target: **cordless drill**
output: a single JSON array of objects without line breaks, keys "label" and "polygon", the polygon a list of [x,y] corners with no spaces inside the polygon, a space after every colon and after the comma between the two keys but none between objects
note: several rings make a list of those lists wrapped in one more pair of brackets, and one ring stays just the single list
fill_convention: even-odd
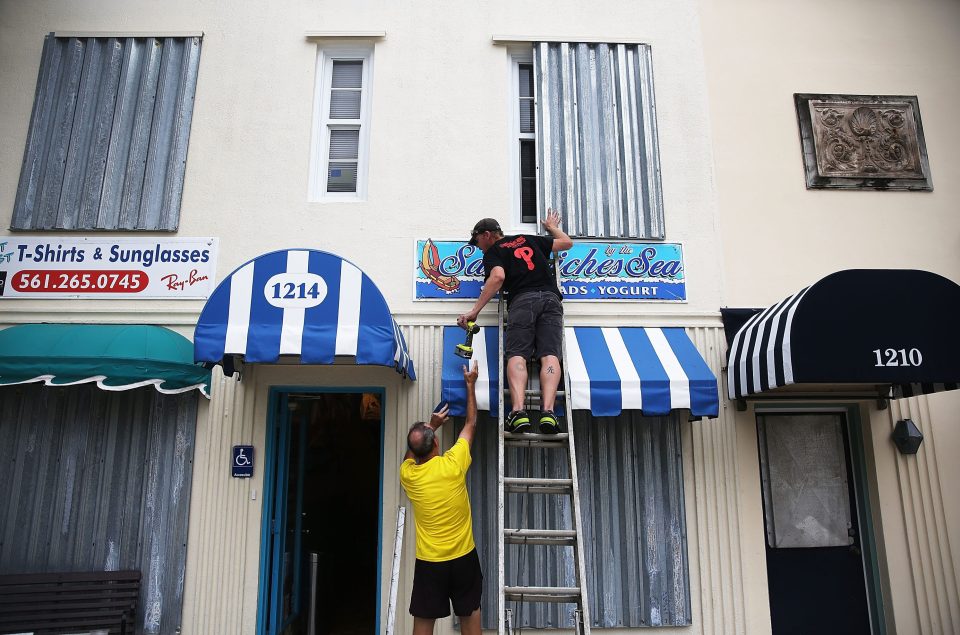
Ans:
[{"label": "cordless drill", "polygon": [[455,353],[456,355],[466,359],[471,359],[473,354],[472,341],[475,334],[479,332],[480,328],[475,322],[467,322],[465,327],[466,333],[466,341],[462,344],[457,344]]}]

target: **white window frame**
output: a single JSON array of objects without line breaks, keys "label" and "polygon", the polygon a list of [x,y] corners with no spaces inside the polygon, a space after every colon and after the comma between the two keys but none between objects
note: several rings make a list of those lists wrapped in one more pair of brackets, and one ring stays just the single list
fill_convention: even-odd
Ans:
[{"label": "white window frame", "polygon": [[[372,93],[373,61],[374,43],[352,43],[348,44],[331,44],[318,46],[317,61],[314,119],[311,144],[311,155],[308,191],[308,199],[313,202],[361,202],[366,200],[367,195]],[[358,149],[356,192],[326,192],[329,160],[330,129],[360,129]],[[333,61],[363,61],[360,118],[355,120],[330,119],[329,114]]]},{"label": "white window frame", "polygon": [[509,151],[511,156],[510,167],[510,185],[509,189],[511,200],[511,227],[522,233],[536,234],[539,230],[538,223],[522,223],[521,192],[520,139],[532,139],[536,148],[536,133],[520,133],[520,127],[519,102],[520,98],[519,81],[519,65],[524,64],[533,64],[533,50],[531,45],[523,47],[512,47],[508,49],[509,71],[509,79],[511,88],[508,92],[509,98],[509,118],[510,126]]}]

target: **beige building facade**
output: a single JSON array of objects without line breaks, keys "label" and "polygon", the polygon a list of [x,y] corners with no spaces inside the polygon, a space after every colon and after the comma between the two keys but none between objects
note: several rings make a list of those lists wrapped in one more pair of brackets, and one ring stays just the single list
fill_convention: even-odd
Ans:
[{"label": "beige building facade", "polygon": [[[245,361],[233,377],[214,364],[208,390],[183,393],[177,416],[156,417],[170,402],[150,386],[132,389],[156,401],[142,416],[142,426],[194,424],[189,433],[166,440],[145,464],[178,466],[157,489],[178,492],[167,512],[183,524],[182,534],[169,533],[161,558],[142,553],[114,559],[65,551],[58,561],[1,558],[0,572],[143,567],[146,587],[136,632],[193,634],[306,632],[309,583],[313,550],[328,630],[381,630],[410,631],[407,609],[415,560],[412,512],[396,477],[408,427],[442,401],[450,328],[473,300],[417,298],[421,244],[464,242],[477,218],[497,216],[508,233],[534,232],[536,213],[556,204],[578,242],[680,245],[685,286],[682,301],[567,301],[567,327],[675,329],[690,341],[717,382],[717,416],[691,417],[687,408],[579,419],[595,452],[584,458],[596,503],[592,582],[601,588],[593,624],[615,633],[668,626],[686,633],[776,633],[764,487],[774,455],[759,457],[777,422],[790,421],[841,430],[855,524],[868,537],[859,543],[865,617],[873,633],[951,633],[959,629],[960,505],[949,491],[957,473],[959,392],[946,392],[889,401],[834,385],[736,400],[727,397],[728,339],[721,308],[765,308],[843,269],[919,269],[960,282],[960,223],[955,216],[960,129],[949,116],[960,86],[948,66],[957,57],[960,10],[951,3],[924,2],[912,9],[863,2],[787,9],[746,2],[485,3],[454,7],[447,3],[125,3],[107,2],[0,4],[0,128],[8,142],[0,153],[0,243],[134,241],[140,246],[187,238],[217,242],[213,260],[198,265],[227,296],[248,264],[276,253],[326,253],[354,268],[380,293],[415,369],[415,380],[386,363],[337,354],[336,363],[305,363],[282,348],[274,361]],[[933,192],[807,190],[793,93],[918,95],[933,183]],[[75,104],[93,103],[113,65],[90,51],[116,47],[116,68],[152,68],[119,61],[154,50],[179,50],[176,67],[158,62],[155,83],[117,71],[116,85],[145,90],[173,117],[162,158],[148,140],[138,169],[135,134],[123,180],[69,193],[70,177],[89,178],[97,162],[97,128],[78,142],[37,141],[44,111],[57,122],[55,105],[44,110],[43,75],[58,45],[78,66]],[[636,173],[617,182],[645,184],[618,215],[594,184],[613,181],[610,171],[590,180],[588,159],[562,163],[568,136],[544,143],[553,110],[526,111],[525,72],[554,81],[550,54],[572,48],[590,59],[570,65],[575,95],[609,58],[636,95],[597,101],[600,120],[635,131],[597,169],[626,173],[628,151],[636,152]],[[0,324],[156,325],[198,343],[197,325],[219,310],[210,292],[190,298],[53,293],[35,298],[24,288],[0,300]],[[73,410],[33,422],[10,416],[0,428],[20,466],[38,461],[26,438],[48,428],[69,436]],[[601,431],[660,430],[636,444],[669,465],[624,458],[623,472],[607,476]],[[68,400],[91,384],[57,388],[35,383],[0,387],[0,408],[61,393]],[[10,486],[50,490],[51,508],[38,506],[32,518],[54,518],[64,505],[54,486],[24,467]],[[925,436],[917,455],[900,455],[890,434],[901,419],[911,419]],[[9,504],[2,512],[7,545],[33,543],[16,532],[26,513]],[[31,186],[31,167],[58,165],[66,184]],[[237,446],[253,447],[252,477],[232,478]],[[566,627],[562,614],[530,613],[524,628]],[[398,508],[408,513],[392,604]],[[478,524],[491,518],[477,487],[472,495]],[[95,501],[82,504],[80,517],[109,517]],[[603,528],[603,513],[622,520],[623,535]],[[213,362],[241,361],[225,342]],[[626,441],[618,440],[609,456],[633,456]],[[105,174],[118,158],[109,144],[102,154]],[[554,163],[572,169],[566,177],[543,175]],[[573,110],[595,103],[585,94],[571,100]],[[497,323],[492,306],[481,315],[482,327]],[[153,167],[166,178],[152,195]],[[587,158],[596,140],[578,137]],[[455,632],[454,620],[444,619],[437,630]],[[71,95],[67,80],[51,92]],[[139,510],[141,495],[123,494]],[[524,188],[539,179],[531,200]]]},{"label": "beige building facade", "polygon": [[[724,257],[724,307],[768,307],[841,269],[912,269],[932,272],[956,282],[960,273],[960,226],[953,211],[958,157],[952,149],[958,133],[949,106],[960,87],[943,65],[958,54],[954,33],[960,18],[953,3],[807,5],[702,2],[701,13],[710,102],[714,160]],[[860,486],[871,507],[865,520],[875,531],[877,594],[870,611],[882,614],[887,633],[949,633],[958,629],[958,508],[950,486],[955,475],[950,457],[956,453],[960,437],[949,416],[960,404],[954,391],[880,403],[873,400],[843,401],[815,392],[800,400],[784,394],[780,399],[748,401],[746,411],[736,413],[736,433],[744,496],[757,496],[762,490],[757,437],[763,409],[803,413],[852,407],[861,423],[860,437],[865,469]],[[934,189],[930,192],[806,189],[801,143],[793,94],[910,95],[918,97]],[[749,615],[755,616],[757,629],[771,628],[767,568],[761,564],[750,571]],[[917,455],[901,455],[890,440],[897,421],[910,418],[925,435]],[[742,499],[743,508],[757,511],[741,529],[743,535],[763,536],[765,528],[759,501]],[[895,306],[907,290],[891,285],[880,302]],[[942,298],[934,298],[924,312],[936,313],[944,307]]]}]

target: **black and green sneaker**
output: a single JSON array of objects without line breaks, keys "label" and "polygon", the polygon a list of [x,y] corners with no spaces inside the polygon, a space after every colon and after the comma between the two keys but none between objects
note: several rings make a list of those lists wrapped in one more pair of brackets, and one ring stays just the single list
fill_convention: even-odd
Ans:
[{"label": "black and green sneaker", "polygon": [[518,411],[511,411],[507,417],[504,428],[507,433],[522,433],[528,431],[530,427],[530,422],[528,413],[522,409]]},{"label": "black and green sneaker", "polygon": [[556,434],[560,432],[560,426],[553,411],[547,410],[543,410],[539,420],[539,429],[542,434]]}]

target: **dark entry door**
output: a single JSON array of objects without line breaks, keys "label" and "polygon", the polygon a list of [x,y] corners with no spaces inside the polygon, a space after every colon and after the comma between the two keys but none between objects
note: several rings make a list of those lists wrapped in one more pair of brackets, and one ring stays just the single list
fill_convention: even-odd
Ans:
[{"label": "dark entry door", "polygon": [[381,393],[369,392],[288,392],[277,394],[271,443],[274,447],[268,503],[269,514],[264,559],[268,569],[263,577],[266,592],[261,594],[261,635],[356,635],[376,633],[379,627],[380,529],[382,466],[382,438]]},{"label": "dark entry door", "polygon": [[846,416],[842,413],[757,414],[766,535],[766,553],[772,628],[774,635],[869,635],[871,631],[854,475],[851,465]]}]

